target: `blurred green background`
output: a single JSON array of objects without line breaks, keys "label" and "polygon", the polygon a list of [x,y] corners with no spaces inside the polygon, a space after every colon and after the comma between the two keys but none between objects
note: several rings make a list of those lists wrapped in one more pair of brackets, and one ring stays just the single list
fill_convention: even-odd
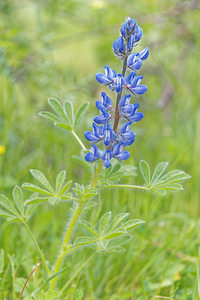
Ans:
[{"label": "blurred green background", "polygon": [[[153,168],[159,161],[170,161],[169,169],[183,169],[191,175],[192,179],[185,184],[185,191],[178,193],[172,193],[163,198],[137,191],[114,190],[101,193],[104,200],[85,217],[93,223],[106,211],[112,210],[114,214],[130,211],[131,217],[145,220],[147,224],[143,227],[134,231],[133,239],[126,247],[128,252],[99,257],[79,275],[71,286],[66,299],[106,299],[110,300],[125,299],[157,299],[163,295],[169,299],[199,299],[198,289],[200,280],[198,269],[200,198],[200,166],[199,162],[200,146],[200,2],[179,0],[96,0],[92,1],[60,0],[33,1],[29,0],[0,0],[0,146],[0,183],[1,193],[11,194],[11,188],[26,181],[33,181],[28,170],[32,168],[42,170],[52,182],[60,170],[67,169],[68,178],[81,183],[88,183],[89,173],[71,156],[80,152],[79,146],[70,134],[38,116],[39,111],[48,109],[47,99],[52,96],[62,101],[67,99],[72,101],[75,107],[85,102],[90,102],[90,110],[79,131],[80,136],[84,140],[84,130],[90,130],[92,119],[96,111],[95,103],[104,89],[95,81],[95,74],[102,71],[105,64],[120,72],[121,64],[112,53],[112,43],[118,36],[120,27],[126,16],[134,17],[145,33],[138,49],[149,46],[150,56],[143,66],[144,83],[149,87],[147,93],[137,99],[141,104],[141,109],[145,114],[144,120],[135,126],[136,140],[132,148],[129,164],[138,167],[139,159],[146,159]],[[6,266],[0,282],[0,299],[18,299],[20,288],[20,278],[27,278],[39,258],[23,227],[17,224],[6,223],[1,217],[0,222],[0,248],[4,248],[6,256]],[[56,255],[67,218],[70,214],[70,204],[60,204],[54,207],[47,205],[38,206],[35,214],[29,223],[48,259],[52,263]],[[82,252],[75,252],[66,263],[70,270],[63,278],[63,284],[88,256],[91,249],[86,249]],[[37,289],[41,276],[38,270],[29,283],[29,290]],[[129,183],[141,183],[143,179],[139,176],[125,181]],[[82,232],[82,228],[77,227],[78,233]]]}]

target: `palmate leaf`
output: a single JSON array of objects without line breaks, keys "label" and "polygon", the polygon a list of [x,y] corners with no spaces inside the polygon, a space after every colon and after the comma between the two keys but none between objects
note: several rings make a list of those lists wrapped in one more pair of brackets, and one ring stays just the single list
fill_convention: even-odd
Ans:
[{"label": "palmate leaf", "polygon": [[168,167],[168,163],[166,162],[162,162],[158,164],[155,168],[155,169],[151,178],[150,177],[150,168],[147,162],[141,160],[140,164],[140,168],[147,187],[149,190],[162,196],[164,196],[167,192],[168,191],[178,191],[183,190],[182,182],[191,178],[192,177],[185,172],[180,170],[174,170],[170,171],[165,174],[164,173]]},{"label": "palmate leaf", "polygon": [[85,221],[81,221],[80,223],[92,236],[88,236],[80,237],[75,240],[74,246],[81,245],[85,245],[96,244],[97,251],[104,251],[111,252],[113,250],[118,252],[118,247],[120,247],[131,239],[131,237],[127,232],[146,222],[138,219],[128,220],[130,221],[125,221],[129,214],[127,213],[121,213],[112,220],[111,212],[107,212],[101,217],[97,223],[97,229],[91,224]]},{"label": "palmate leaf", "polygon": [[39,115],[51,121],[57,126],[62,128],[75,134],[75,130],[78,126],[83,118],[84,115],[88,107],[88,103],[85,103],[81,105],[80,106],[77,110],[75,115],[74,112],[73,105],[71,101],[66,101],[62,104],[61,102],[54,98],[50,98],[49,97],[48,102],[52,109],[53,109],[54,113],[49,112],[47,111],[43,111],[39,113]]},{"label": "palmate leaf", "polygon": [[67,193],[68,189],[70,188],[71,184],[72,181],[67,181],[69,182],[65,183],[66,176],[66,172],[67,171],[63,170],[57,175],[55,184],[55,188],[53,188],[46,177],[41,171],[32,169],[30,171],[33,176],[42,186],[42,188],[31,183],[24,183],[22,186],[23,188],[35,193],[34,196],[29,199],[25,200],[25,205],[40,204],[41,204],[48,201],[51,205],[53,205],[59,200],[66,200],[71,198],[71,194]]}]

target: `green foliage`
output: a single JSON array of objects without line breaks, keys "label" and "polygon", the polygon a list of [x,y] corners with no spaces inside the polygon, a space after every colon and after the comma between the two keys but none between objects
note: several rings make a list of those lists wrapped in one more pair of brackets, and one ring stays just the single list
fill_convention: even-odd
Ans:
[{"label": "green foliage", "polygon": [[152,178],[151,175],[150,167],[149,165],[146,161],[142,160],[140,163],[140,170],[142,174],[146,186],[149,190],[162,196],[166,195],[167,190],[168,191],[176,191],[183,190],[182,182],[191,178],[192,177],[185,172],[180,170],[176,170],[170,171],[165,174],[164,173],[168,167],[168,163],[166,162],[162,162],[158,164],[157,165],[153,173]]},{"label": "green foliage", "polygon": [[99,177],[101,184],[105,185],[116,181],[117,182],[121,180],[122,178],[127,177],[131,177],[136,176],[136,167],[128,165],[117,163],[115,164],[114,164],[109,168],[105,170],[104,168],[102,171]]},{"label": "green foliage", "polygon": [[96,244],[96,251],[105,251],[109,253],[114,252],[122,252],[126,250],[121,246],[130,241],[131,237],[128,233],[130,230],[135,228],[140,225],[146,223],[143,221],[138,219],[134,219],[126,221],[129,214],[127,213],[122,213],[118,215],[112,220],[112,213],[109,211],[102,216],[99,220],[96,229],[91,223],[84,221],[79,222],[90,234],[90,236],[82,236],[77,238],[72,246],[84,246],[94,244]]},{"label": "green foliage", "polygon": [[93,188],[89,185],[86,186],[78,184],[79,183],[75,183],[75,187],[73,189],[74,192],[77,197],[76,196],[77,201],[82,202],[86,202],[91,198],[97,195],[97,191],[96,188]]},{"label": "green foliage", "polygon": [[88,108],[89,103],[85,103],[80,106],[77,110],[75,114],[74,113],[73,105],[71,101],[65,101],[62,106],[62,104],[57,99],[53,98],[49,98],[48,102],[51,107],[56,114],[46,111],[40,112],[39,115],[53,122],[54,124],[71,132],[76,129],[81,122]]},{"label": "green foliage", "polygon": [[0,210],[0,216],[4,217],[6,218],[8,222],[23,222],[30,218],[32,214],[34,209],[33,206],[27,207],[26,208],[25,203],[23,199],[23,193],[22,189],[18,186],[14,186],[12,193],[13,197],[14,200],[12,201],[4,195],[2,193],[0,196],[0,207],[2,207]]},{"label": "green foliage", "polygon": [[25,205],[40,204],[49,201],[50,204],[54,205],[57,201],[62,200],[67,200],[71,198],[71,194],[67,193],[71,185],[72,181],[67,181],[69,182],[65,183],[66,177],[66,171],[62,171],[57,175],[56,179],[55,188],[53,188],[51,184],[49,182],[46,177],[41,171],[32,169],[30,171],[33,177],[39,182],[42,187],[29,183],[24,183],[22,186],[23,188],[28,190],[32,192],[35,192],[32,197],[25,202]]}]

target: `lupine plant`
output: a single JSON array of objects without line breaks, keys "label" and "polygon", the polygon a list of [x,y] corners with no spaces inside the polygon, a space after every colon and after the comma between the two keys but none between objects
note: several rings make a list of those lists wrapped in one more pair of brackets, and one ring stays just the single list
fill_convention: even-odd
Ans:
[{"label": "lupine plant", "polygon": [[[120,35],[113,43],[113,50],[116,56],[122,64],[122,70],[120,74],[105,65],[105,73],[96,73],[96,80],[107,88],[107,92],[102,92],[101,99],[96,101],[96,106],[100,114],[94,117],[92,125],[92,131],[85,131],[85,139],[90,142],[91,146],[89,151],[77,133],[77,128],[83,119],[88,108],[88,103],[81,105],[75,113],[71,102],[67,100],[63,103],[51,97],[48,102],[54,112],[43,111],[39,115],[51,121],[57,126],[63,128],[72,134],[82,149],[78,160],[87,166],[91,173],[91,182],[84,186],[66,179],[66,173],[63,169],[56,177],[55,185],[51,185],[46,176],[39,170],[29,170],[37,183],[25,183],[20,187],[15,185],[12,195],[13,201],[4,195],[0,195],[0,216],[7,218],[7,222],[17,222],[24,225],[38,253],[43,274],[40,285],[37,290],[29,291],[29,297],[35,298],[40,295],[41,291],[50,299],[62,299],[67,293],[70,285],[82,269],[97,255],[125,251],[124,244],[130,241],[132,230],[139,226],[143,226],[145,221],[138,219],[132,219],[129,213],[120,212],[114,217],[110,211],[101,216],[97,224],[91,224],[82,217],[83,213],[86,209],[91,211],[94,205],[97,205],[97,195],[100,199],[102,189],[120,188],[129,189],[139,189],[164,196],[168,190],[178,191],[183,189],[181,182],[190,178],[188,174],[179,170],[173,170],[165,173],[169,163],[165,162],[158,163],[151,175],[149,164],[145,160],[140,160],[140,170],[144,181],[143,185],[127,184],[120,184],[120,180],[127,175],[135,176],[135,167],[121,163],[129,158],[130,154],[127,149],[131,147],[135,140],[134,124],[142,120],[145,115],[138,110],[140,105],[136,100],[138,95],[142,95],[147,91],[147,87],[141,83],[143,76],[138,74],[144,61],[148,58],[149,54],[148,48],[132,53],[143,36],[143,31],[133,18],[128,17],[120,30]],[[60,245],[56,259],[48,263],[28,224],[30,218],[39,204],[47,202],[52,205],[69,200],[72,204],[72,214],[67,223],[66,231]],[[70,253],[81,250],[86,246],[91,247],[94,253],[87,260],[83,261],[81,266],[66,283],[61,285],[59,281],[63,273],[67,271],[66,262]],[[80,236],[73,235],[78,222],[87,234]],[[30,191],[31,193],[28,199],[24,199],[23,189]],[[21,292],[20,300],[28,284],[27,280]],[[28,278],[34,271],[39,265],[37,265]]]}]

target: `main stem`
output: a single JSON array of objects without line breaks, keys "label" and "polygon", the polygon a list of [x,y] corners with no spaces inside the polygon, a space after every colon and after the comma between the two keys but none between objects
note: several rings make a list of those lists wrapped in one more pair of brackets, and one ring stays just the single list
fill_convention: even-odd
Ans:
[{"label": "main stem", "polygon": [[[55,273],[59,271],[61,267],[65,254],[65,248],[68,244],[72,233],[78,219],[81,213],[82,209],[82,205],[80,204],[79,203],[76,209],[70,222],[67,230],[63,241],[61,247],[59,251],[58,257],[56,261],[55,266],[53,270],[53,273]],[[50,285],[50,289],[55,289],[56,285],[57,277],[53,278]]]},{"label": "main stem", "polygon": [[[121,98],[122,94],[122,88],[121,90],[117,95],[116,103],[115,114],[115,119],[113,129],[116,133],[117,131],[119,120],[119,102]],[[122,72],[122,73],[123,78],[126,72],[127,62],[127,56],[126,56],[123,63]]]},{"label": "main stem", "polygon": [[[82,204],[79,203],[75,212],[70,222],[64,238],[63,242],[59,251],[58,257],[56,261],[54,269],[53,268],[53,273],[55,273],[59,271],[63,261],[65,255],[65,251],[64,250],[67,246],[70,240],[73,230],[80,215],[83,207],[86,203]],[[115,132],[117,131],[119,120],[119,110],[118,108],[122,93],[122,90],[118,93],[116,101],[115,119],[114,126],[113,128]],[[102,167],[102,163],[100,163],[95,172],[91,185],[91,187],[96,187],[96,186],[98,182],[98,176],[101,171]],[[122,72],[122,76],[124,77],[126,71],[127,61],[127,56],[126,56],[123,63]],[[51,290],[55,289],[56,285],[57,278],[56,277],[51,281],[50,288]],[[75,137],[85,151],[85,147],[82,142],[77,136],[74,131],[72,133]]]},{"label": "main stem", "polygon": [[[59,251],[58,257],[55,264],[53,271],[53,273],[55,273],[59,271],[61,267],[64,257],[66,253],[65,249],[67,246],[70,240],[73,230],[80,215],[82,211],[82,209],[85,205],[88,202],[84,202],[83,204],[79,203],[76,209],[70,222],[63,241],[61,247]],[[91,187],[95,187],[97,184],[98,180],[98,176],[100,172],[102,167],[102,163],[100,163],[97,168],[92,181],[91,186]],[[57,277],[53,278],[50,285],[50,289],[55,289],[56,285]]]},{"label": "main stem", "polygon": [[34,244],[40,256],[42,263],[44,266],[48,276],[50,275],[50,272],[48,267],[44,256],[42,251],[39,246],[32,232],[29,227],[26,223],[27,222],[23,222],[24,225],[26,229]]}]

